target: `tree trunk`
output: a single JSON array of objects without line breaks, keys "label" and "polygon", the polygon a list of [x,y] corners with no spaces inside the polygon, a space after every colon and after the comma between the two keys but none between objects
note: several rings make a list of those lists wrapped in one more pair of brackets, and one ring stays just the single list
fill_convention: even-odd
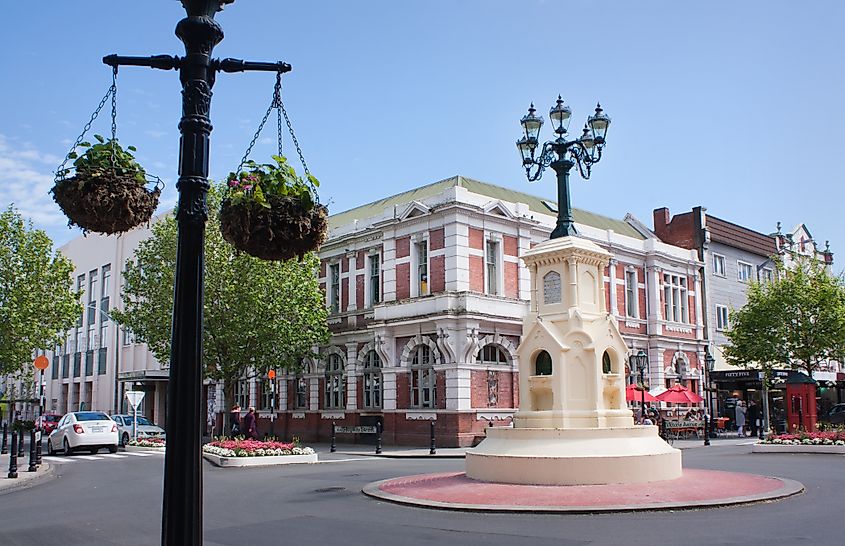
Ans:
[{"label": "tree trunk", "polygon": [[231,415],[231,408],[234,404],[234,400],[235,382],[228,380],[224,380],[224,399],[222,407],[224,412],[223,417],[223,436],[230,436],[232,428]]}]

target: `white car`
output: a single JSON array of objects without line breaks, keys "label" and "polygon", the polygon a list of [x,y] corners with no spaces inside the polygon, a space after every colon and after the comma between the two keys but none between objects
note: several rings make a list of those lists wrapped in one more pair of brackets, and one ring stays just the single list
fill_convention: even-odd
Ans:
[{"label": "white car", "polygon": [[47,442],[47,451],[50,456],[60,450],[66,455],[72,454],[77,449],[87,449],[93,454],[97,453],[101,448],[108,448],[110,453],[117,453],[119,437],[117,424],[105,413],[97,411],[82,411],[69,413],[63,416],[54,430],[49,436]]},{"label": "white car", "polygon": [[[137,420],[137,439],[162,438],[166,437],[164,429],[152,423],[146,417],[138,415]],[[121,414],[110,416],[118,425],[118,429],[120,437],[120,443],[125,446],[133,436],[133,416]]]}]

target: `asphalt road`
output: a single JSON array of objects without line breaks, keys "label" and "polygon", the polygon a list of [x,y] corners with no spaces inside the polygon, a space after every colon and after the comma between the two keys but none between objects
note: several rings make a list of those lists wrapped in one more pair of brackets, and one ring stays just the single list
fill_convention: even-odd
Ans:
[{"label": "asphalt road", "polygon": [[[402,506],[368,498],[359,491],[366,483],[396,476],[463,469],[463,460],[389,459],[333,455],[335,462],[261,469],[221,469],[204,464],[205,544],[212,545],[432,544],[491,545],[537,544],[708,545],[840,545],[844,543],[842,508],[845,503],[845,457],[832,455],[751,455],[749,446],[715,446],[684,450],[684,466],[748,472],[792,478],[806,484],[805,494],[776,502],[729,508],[688,511],[591,515],[518,515],[450,512]],[[74,462],[57,462],[58,478],[29,489],[0,495],[0,545],[159,545],[163,456],[108,458],[103,451],[98,460],[73,457]]]}]

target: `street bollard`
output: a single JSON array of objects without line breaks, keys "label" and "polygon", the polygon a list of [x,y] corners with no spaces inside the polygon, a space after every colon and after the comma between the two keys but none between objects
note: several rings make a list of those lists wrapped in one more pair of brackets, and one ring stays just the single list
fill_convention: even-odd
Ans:
[{"label": "street bollard", "polygon": [[7,437],[8,427],[7,423],[3,423],[2,449],[0,449],[0,454],[7,454],[8,452]]},{"label": "street bollard", "polygon": [[11,440],[13,448],[10,454],[10,462],[9,469],[7,477],[11,479],[18,477],[17,470],[17,454],[14,448],[15,444],[17,440],[17,432],[13,429],[11,436]]},{"label": "street bollard", "polygon": [[709,446],[711,445],[710,438],[710,432],[708,429],[708,419],[705,415],[704,422],[704,446]]},{"label": "street bollard", "polygon": [[23,458],[24,456],[24,434],[23,429],[19,432],[18,443],[18,450],[17,457],[19,458]]},{"label": "street bollard", "polygon": [[331,441],[330,452],[332,453],[336,452],[336,423],[332,421],[331,432]]},{"label": "street bollard", "polygon": [[40,429],[36,433],[37,440],[36,443],[36,464],[41,467],[42,463],[43,447],[42,448],[43,440],[43,433]]},{"label": "street bollard", "polygon": [[35,430],[33,429],[30,433],[30,442],[29,459],[29,463],[28,472],[37,472],[37,466],[36,457],[37,459],[36,451]]},{"label": "street bollard", "polygon": [[381,422],[377,420],[376,425],[376,443],[375,454],[382,454],[382,434],[383,426]]},{"label": "street bollard", "polygon": [[436,455],[435,432],[435,422],[432,420],[430,423],[430,450],[429,455]]}]

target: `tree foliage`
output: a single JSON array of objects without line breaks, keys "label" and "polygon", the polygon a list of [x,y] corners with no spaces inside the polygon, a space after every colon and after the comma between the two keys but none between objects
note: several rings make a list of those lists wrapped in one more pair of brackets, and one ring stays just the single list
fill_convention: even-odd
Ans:
[{"label": "tree foliage", "polygon": [[[310,253],[302,261],[268,262],[237,252],[221,237],[218,216],[222,187],[216,185],[209,193],[209,220],[206,228],[205,249],[204,322],[203,355],[205,378],[225,381],[228,399],[236,380],[264,375],[269,369],[297,369],[303,357],[310,355],[313,347],[328,341],[327,314],[323,294],[317,281],[318,258]],[[114,317],[146,342],[158,361],[169,362],[171,341],[171,320],[177,239],[177,222],[170,216],[152,225],[153,236],[140,243],[135,253],[135,260],[127,264],[123,294],[124,311],[114,311]]]},{"label": "tree foliage", "polygon": [[731,313],[732,326],[727,333],[730,343],[725,352],[728,363],[739,366],[756,365],[770,372],[772,366],[781,365],[806,372],[810,377],[829,359],[840,359],[845,353],[845,286],[841,277],[832,276],[818,260],[802,259],[795,266],[787,269],[779,263],[776,279],[770,282],[752,282],[749,287],[747,304]]},{"label": "tree foliage", "polygon": [[51,349],[63,339],[66,331],[72,327],[82,312],[80,294],[72,291],[72,280],[73,264],[65,257],[54,251],[52,241],[43,231],[34,229],[31,222],[24,220],[12,205],[0,213],[0,374],[15,375],[31,369],[32,354],[35,349]]}]

